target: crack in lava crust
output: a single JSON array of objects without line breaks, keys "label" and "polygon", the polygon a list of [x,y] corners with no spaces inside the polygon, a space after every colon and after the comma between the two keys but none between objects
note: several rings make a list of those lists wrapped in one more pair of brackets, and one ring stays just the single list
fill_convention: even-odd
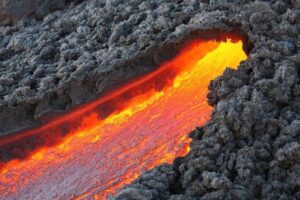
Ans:
[{"label": "crack in lava crust", "polygon": [[[49,130],[63,132],[62,124],[68,124],[68,133],[56,144],[49,147],[40,148],[23,160],[12,160],[2,165],[0,173],[0,188],[1,198],[8,199],[68,199],[72,198],[85,199],[105,199],[119,190],[121,186],[129,183],[143,172],[163,163],[172,163],[174,158],[185,155],[189,150],[189,140],[187,133],[191,131],[197,126],[203,125],[210,117],[211,109],[206,100],[209,82],[221,74],[227,66],[236,68],[240,62],[247,57],[242,47],[242,40],[233,41],[228,39],[223,41],[192,41],[177,57],[166,63],[155,71],[137,79],[101,98],[67,115],[57,123],[53,123],[46,128],[41,127],[38,132]],[[59,128],[55,127],[59,123]]]}]

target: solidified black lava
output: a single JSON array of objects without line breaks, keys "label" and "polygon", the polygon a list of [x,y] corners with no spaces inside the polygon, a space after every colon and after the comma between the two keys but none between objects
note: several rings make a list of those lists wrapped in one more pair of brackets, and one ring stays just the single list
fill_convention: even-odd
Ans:
[{"label": "solidified black lava", "polygon": [[300,199],[300,41],[300,0],[261,1],[231,0],[132,0],[128,1],[118,0],[90,0],[64,10],[54,12],[46,16],[43,21],[24,19],[13,27],[0,27],[0,136],[40,124],[42,114],[52,111],[64,111],[96,97],[113,84],[151,70],[161,62],[175,55],[182,43],[206,30],[214,30],[229,31],[239,29],[249,38],[246,47],[251,47],[248,60],[242,63],[237,70],[227,69],[222,76],[211,82],[208,98],[209,102],[214,108],[212,120],[203,127],[195,129],[190,135],[193,139],[190,152],[186,157],[176,159],[173,164],[160,166],[144,174],[118,194],[114,199],[164,199],[181,200],[204,199]]}]

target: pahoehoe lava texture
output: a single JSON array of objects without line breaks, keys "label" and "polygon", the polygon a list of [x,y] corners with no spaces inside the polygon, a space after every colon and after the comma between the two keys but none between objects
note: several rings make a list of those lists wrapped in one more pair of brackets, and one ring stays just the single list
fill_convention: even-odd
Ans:
[{"label": "pahoehoe lava texture", "polygon": [[300,17],[300,0],[265,1],[227,0],[180,0],[148,1],[136,0],[130,1],[118,0],[102,1],[90,0],[73,7],[51,13],[41,21],[25,19],[19,22],[16,26],[0,28],[0,134],[4,135],[22,129],[40,124],[43,113],[55,111],[65,111],[81,103],[91,100],[113,85],[137,75],[151,70],[161,62],[175,55],[182,43],[203,30],[217,30],[228,31],[238,28],[249,37],[246,46],[251,47],[248,60],[242,63],[237,70],[226,70],[222,76],[211,82],[208,98],[209,102],[214,108],[212,120],[203,127],[195,129],[190,135],[193,139],[190,152],[186,157],[176,159],[172,165],[160,166],[144,174],[118,194],[115,199],[262,199],[300,199],[300,61]]}]

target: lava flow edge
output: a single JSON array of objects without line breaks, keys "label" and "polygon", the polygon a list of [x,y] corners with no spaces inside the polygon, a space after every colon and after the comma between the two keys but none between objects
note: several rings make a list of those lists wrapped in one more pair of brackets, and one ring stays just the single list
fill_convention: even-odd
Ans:
[{"label": "lava flow edge", "polygon": [[[9,171],[17,165],[22,165],[26,162],[34,161],[39,162],[44,159],[48,148],[55,149],[59,149],[63,152],[67,152],[73,146],[70,143],[75,134],[81,138],[90,131],[92,132],[98,124],[105,120],[114,123],[120,121],[121,124],[128,116],[132,116],[136,112],[138,112],[159,99],[161,95],[164,95],[165,90],[171,87],[177,88],[183,82],[190,78],[187,74],[182,73],[182,77],[177,75],[180,74],[182,65],[189,66],[183,68],[190,71],[189,67],[194,66],[198,63],[199,57],[189,57],[189,59],[183,59],[179,56],[185,54],[187,49],[192,50],[191,46],[189,46],[180,53],[177,57],[161,66],[156,72],[161,72],[157,79],[152,79],[152,84],[155,87],[149,88],[149,84],[145,84],[142,90],[138,90],[133,86],[129,84],[124,86],[125,89],[119,94],[117,94],[118,100],[122,100],[120,104],[117,103],[112,106],[111,102],[112,98],[107,97],[108,101],[101,100],[100,107],[99,106],[99,102],[95,105],[91,104],[87,104],[84,111],[76,110],[78,116],[69,118],[67,117],[68,120],[73,120],[72,123],[76,123],[81,122],[79,127],[75,125],[75,128],[71,128],[71,132],[58,140],[59,142],[52,146],[39,148],[35,150],[24,160],[13,160],[3,164],[1,171],[1,177],[5,177]],[[238,44],[239,51],[236,49],[221,48],[220,53],[224,55],[227,53],[225,60],[229,60],[230,55],[235,55],[230,59],[233,59],[234,63],[225,63],[230,66],[236,68],[241,60],[246,59],[246,55],[242,49],[242,39],[233,43],[229,41],[220,43]],[[107,193],[97,191],[97,185],[92,190],[91,188],[82,196],[93,194],[95,199],[97,197],[101,198],[114,193],[116,188],[129,183],[141,173],[140,172],[131,177],[123,176],[124,180],[119,183],[113,183],[112,186],[117,186],[115,187],[106,188]],[[222,68],[213,68],[213,76],[206,70],[208,74],[206,82],[201,87],[205,88],[203,92],[205,94],[203,100],[207,110],[205,110],[206,114],[211,112],[211,107],[206,102],[207,89],[209,81],[222,74],[226,66],[222,66]],[[172,155],[171,158],[166,160],[162,159],[158,162],[151,163],[145,168],[148,170],[164,162],[171,163],[175,157],[184,156],[188,151],[188,144],[190,140],[186,135],[182,142],[184,145],[183,151],[178,151],[177,155]],[[200,58],[208,57],[206,53],[214,50],[221,46],[218,41],[201,41],[200,43],[205,44],[203,43],[211,44],[205,47],[203,46],[197,50],[204,51],[202,50],[208,51],[205,53],[195,53],[198,55],[203,55]],[[222,65],[222,59],[214,55],[201,65],[208,64]],[[2,186],[6,183],[8,183],[9,179],[3,181],[4,178],[1,178],[0,188],[8,190],[8,188]],[[92,138],[92,143],[101,140],[101,136],[94,135]],[[146,77],[154,78],[155,71],[145,76]],[[207,114],[207,118],[197,125],[202,125],[210,118]],[[164,68],[171,68],[170,73],[164,73]],[[65,123],[63,126],[59,126],[58,130],[64,130]],[[133,89],[134,93],[129,92],[128,87]],[[163,82],[160,76],[160,75],[164,74],[164,80]],[[130,105],[139,105],[140,106],[130,108]],[[86,114],[84,119],[80,117],[84,113]],[[231,51],[236,50],[229,54],[225,51]],[[171,67],[177,64],[177,68],[173,68]],[[140,91],[138,96],[136,95],[136,91]],[[195,41],[189,44],[198,44]],[[144,78],[137,79],[138,82]],[[96,109],[98,113],[92,112]],[[14,177],[10,175],[9,178]],[[215,62],[221,60],[221,62]],[[57,130],[57,128],[51,130]],[[188,132],[192,130],[186,130]]]}]

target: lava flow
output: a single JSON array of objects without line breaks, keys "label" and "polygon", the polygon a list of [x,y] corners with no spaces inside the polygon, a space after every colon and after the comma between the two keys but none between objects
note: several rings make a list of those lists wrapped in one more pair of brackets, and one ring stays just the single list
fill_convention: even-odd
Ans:
[{"label": "lava flow", "polygon": [[[129,183],[145,171],[163,163],[172,163],[175,157],[184,156],[189,150],[189,142],[188,133],[198,126],[203,125],[210,117],[212,107],[207,104],[208,85],[210,81],[220,75],[226,67],[236,68],[240,62],[247,57],[242,47],[242,40],[232,40],[228,39],[219,41],[211,40],[207,41],[201,40],[194,41],[181,51],[177,57],[165,63],[156,70],[133,81],[78,109],[39,128],[11,138],[0,144],[4,145],[26,135],[42,134],[47,131],[53,135],[57,135],[56,131],[66,131],[58,142],[54,145],[38,148],[24,159],[14,159],[2,165],[0,171],[0,189],[1,199],[105,199],[114,194],[124,185]],[[64,130],[63,125],[67,126]]]}]

